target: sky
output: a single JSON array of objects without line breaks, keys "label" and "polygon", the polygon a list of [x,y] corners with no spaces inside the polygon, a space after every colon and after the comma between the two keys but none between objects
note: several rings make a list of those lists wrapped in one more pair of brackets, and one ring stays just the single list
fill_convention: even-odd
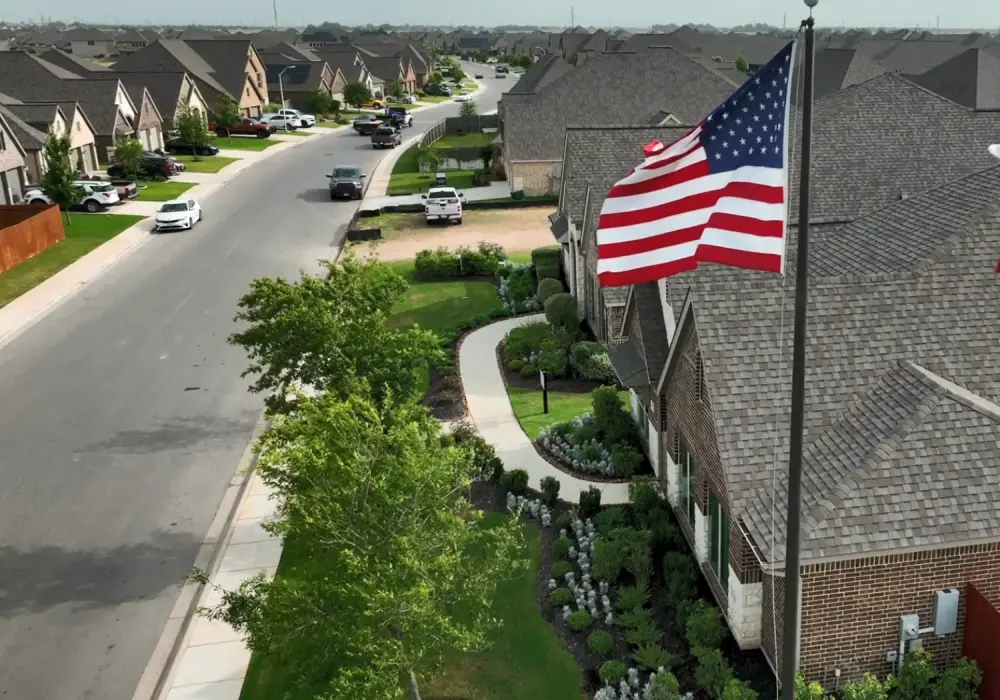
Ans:
[{"label": "sky", "polygon": [[[273,2],[277,4],[279,26],[295,26],[330,21],[349,26],[375,24],[499,25],[508,24],[569,26],[573,16],[577,25],[643,27],[659,24],[709,23],[721,27],[757,22],[793,26],[808,12],[801,0],[716,0],[706,3],[670,3],[659,0],[569,0],[568,4],[557,0],[507,0],[485,3],[459,2],[417,2],[413,0],[343,1],[328,4],[311,0],[183,0],[126,3],[110,0],[35,0],[31,3],[0,0],[0,21],[38,21],[41,16],[55,20],[131,24],[230,24],[236,21],[259,26],[273,26]],[[950,28],[998,28],[1000,19],[987,0],[952,0],[946,4],[937,0],[820,0],[815,12],[817,25],[844,26]]]}]

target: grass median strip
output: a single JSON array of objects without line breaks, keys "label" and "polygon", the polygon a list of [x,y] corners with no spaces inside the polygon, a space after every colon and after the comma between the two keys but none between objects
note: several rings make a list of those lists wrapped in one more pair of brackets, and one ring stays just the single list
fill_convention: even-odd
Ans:
[{"label": "grass median strip", "polygon": [[464,147],[485,147],[491,145],[492,141],[490,135],[482,132],[473,132],[475,133],[457,134],[446,135],[433,143],[434,149],[444,149]]},{"label": "grass median strip", "polygon": [[279,139],[267,138],[245,137],[235,136],[230,139],[226,137],[222,137],[214,139],[213,144],[223,150],[238,150],[255,152],[259,152],[271,147],[281,142]]},{"label": "grass median strip", "polygon": [[4,306],[104,243],[110,240],[144,218],[140,216],[109,214],[75,214],[71,215],[71,225],[65,227],[65,239],[27,260],[0,274],[0,307]]},{"label": "grass median strip", "polygon": [[160,182],[151,181],[138,183],[138,193],[137,200],[143,201],[165,202],[178,198],[185,192],[195,186],[195,183],[171,180]]},{"label": "grass median strip", "polygon": [[177,160],[184,163],[186,167],[186,172],[199,173],[217,173],[227,166],[239,160],[239,158],[234,158],[219,156],[200,156],[199,160],[195,160],[191,155],[173,155]]}]

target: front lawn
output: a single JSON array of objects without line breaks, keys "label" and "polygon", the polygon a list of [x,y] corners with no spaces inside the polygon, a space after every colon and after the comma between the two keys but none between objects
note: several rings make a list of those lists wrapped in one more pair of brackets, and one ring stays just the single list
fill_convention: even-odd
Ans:
[{"label": "front lawn", "polygon": [[428,225],[422,213],[385,213],[371,218],[359,219],[359,226],[366,228],[381,228],[382,236],[381,240],[391,240],[413,232],[426,232]]},{"label": "front lawn", "polygon": [[[446,664],[436,679],[421,679],[421,695],[426,698],[474,698],[480,700],[578,700],[581,696],[581,674],[573,659],[549,624],[542,618],[536,595],[540,556],[539,532],[536,527],[529,525],[523,527],[530,567],[522,576],[499,584],[492,613],[506,623],[492,633],[490,649],[476,654],[455,654]],[[259,655],[253,655],[239,700],[273,700],[280,697],[289,700],[311,700],[319,689],[311,688],[293,689],[289,678],[283,673],[280,665],[270,663]],[[311,557],[305,548],[290,542],[285,546],[277,572],[278,577],[292,579],[307,566],[322,566],[322,558]],[[488,527],[506,516],[489,513],[483,523]]]},{"label": "front lawn", "polygon": [[138,183],[138,195],[136,199],[140,201],[146,201],[165,202],[178,198],[185,192],[195,186],[196,183],[184,182],[172,180],[162,182],[150,181],[145,181]]},{"label": "front lawn", "polygon": [[212,143],[219,148],[225,150],[235,150],[259,152],[264,150],[282,142],[272,138],[262,138],[239,136],[232,136],[231,138],[225,137],[213,138]]},{"label": "front lawn", "polygon": [[452,99],[452,98],[448,96],[438,95],[425,95],[423,96],[418,96],[418,100],[421,102],[432,103],[440,103],[448,101]]},{"label": "front lawn", "polygon": [[349,122],[342,123],[332,120],[326,120],[324,121],[318,121],[316,124],[317,127],[332,129],[336,129],[341,128],[348,125]]},{"label": "front lawn", "polygon": [[114,214],[82,214],[72,213],[71,224],[65,228],[66,235],[65,239],[35,256],[0,274],[0,307],[4,306],[96,248],[146,217]]},{"label": "front lawn", "polygon": [[240,159],[220,156],[199,156],[199,160],[195,160],[191,155],[175,155],[174,158],[179,161],[184,163],[188,172],[197,173],[217,173],[222,169]]},{"label": "front lawn", "polygon": [[[391,196],[399,195],[420,194],[426,193],[435,183],[435,173],[397,173],[394,168],[386,193]],[[475,170],[455,170],[446,172],[446,184],[460,191],[471,188]]]},{"label": "front lawn", "polygon": [[[548,391],[549,414],[543,413],[543,398],[541,389],[530,389],[515,387],[508,387],[508,395],[513,411],[523,430],[532,440],[536,439],[540,430],[556,423],[568,421],[592,410],[592,398],[590,393],[562,392]],[[624,406],[628,409],[628,392],[623,390],[620,394]]]},{"label": "front lawn", "polygon": [[446,135],[433,143],[433,147],[437,149],[443,149],[465,147],[478,147],[480,148],[489,146],[492,142],[491,135],[480,132],[459,134]]}]

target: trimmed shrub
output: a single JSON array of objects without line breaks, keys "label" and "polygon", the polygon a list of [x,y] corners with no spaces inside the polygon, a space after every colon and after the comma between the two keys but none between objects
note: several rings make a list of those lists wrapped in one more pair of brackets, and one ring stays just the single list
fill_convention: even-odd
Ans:
[{"label": "trimmed shrub", "polygon": [[427,249],[419,251],[415,256],[414,265],[414,277],[418,280],[425,281],[429,280],[454,278],[459,276],[460,268],[460,262],[459,257],[446,248],[442,247],[434,250]]},{"label": "trimmed shrub", "polygon": [[643,458],[635,449],[628,445],[623,443],[614,444],[611,451],[612,459],[612,464],[615,474],[620,477],[627,478],[631,478],[642,462]]},{"label": "trimmed shrub", "polygon": [[556,527],[562,529],[570,527],[573,521],[572,513],[568,512],[564,512],[557,517],[555,521]]},{"label": "trimmed shrub", "polygon": [[590,628],[592,624],[592,619],[589,612],[581,610],[571,613],[568,620],[568,625],[573,631],[582,632]]},{"label": "trimmed shrub", "polygon": [[593,653],[599,656],[607,656],[614,649],[614,637],[609,633],[602,630],[596,630],[588,636],[587,643],[588,649]]},{"label": "trimmed shrub", "polygon": [[504,343],[504,350],[508,363],[518,360],[524,363],[533,355],[539,353],[544,343],[553,339],[552,328],[547,323],[539,321],[522,325],[512,329],[507,333]]},{"label": "trimmed shrub", "polygon": [[617,378],[606,349],[602,344],[591,341],[581,341],[571,345],[570,356],[570,363],[573,370],[577,375],[585,379],[612,383]]},{"label": "trimmed shrub", "polygon": [[727,685],[732,678],[732,671],[724,659],[720,650],[716,649],[695,649],[693,651],[698,660],[698,665],[695,672],[695,679],[698,685],[711,697],[717,700],[721,699]]},{"label": "trimmed shrub", "polygon": [[591,573],[595,579],[609,583],[616,581],[620,574],[624,564],[626,554],[624,545],[621,541],[605,537],[598,537],[594,542],[593,547]]},{"label": "trimmed shrub", "polygon": [[727,626],[719,609],[703,600],[697,600],[689,615],[686,626],[686,638],[690,648],[718,648],[727,635]]},{"label": "trimmed shrub", "polygon": [[520,310],[524,304],[534,296],[534,278],[532,270],[529,266],[514,268],[506,278],[506,297],[517,310]]},{"label": "trimmed shrub", "polygon": [[552,339],[544,342],[539,353],[538,360],[538,368],[553,377],[562,377],[567,374],[568,364],[566,353],[556,340]]},{"label": "trimmed shrub", "polygon": [[[679,552],[669,552],[664,555],[662,566],[667,597],[667,599],[671,606],[677,608],[682,602],[691,601],[697,596],[697,573],[694,562],[689,555]],[[686,629],[686,623],[681,627]]]},{"label": "trimmed shrub", "polygon": [[617,506],[604,509],[593,518],[595,527],[600,535],[607,535],[616,529],[625,526],[627,519],[624,509]]},{"label": "trimmed shrub", "polygon": [[647,527],[651,524],[649,515],[655,509],[661,506],[664,502],[660,486],[653,477],[646,476],[633,478],[629,485],[629,500],[632,505],[637,522],[643,527]]},{"label": "trimmed shrub", "polygon": [[559,607],[572,603],[574,599],[573,593],[567,588],[563,587],[560,587],[553,590],[550,595],[550,598],[553,605]]},{"label": "trimmed shrub", "polygon": [[536,295],[540,303],[544,304],[553,295],[565,292],[562,282],[557,279],[545,277],[547,278],[539,278],[538,287]]},{"label": "trimmed shrub", "polygon": [[541,493],[541,499],[544,504],[550,507],[554,506],[557,501],[560,488],[560,482],[556,477],[548,476],[541,479],[540,483]]},{"label": "trimmed shrub", "polygon": [[560,263],[561,253],[561,249],[558,245],[534,249],[531,253],[532,264],[534,267],[535,273],[539,281],[547,278],[559,280],[561,276],[561,267]]},{"label": "trimmed shrub", "polygon": [[625,611],[643,608],[649,600],[649,591],[647,586],[644,582],[640,582],[635,586],[625,586],[618,589],[618,596],[617,605],[620,610]]},{"label": "trimmed shrub", "polygon": [[565,561],[558,561],[553,564],[550,571],[550,577],[557,579],[561,579],[565,577],[567,573],[573,570],[572,563]]},{"label": "trimmed shrub", "polygon": [[759,696],[746,682],[734,678],[729,680],[726,684],[722,693],[721,700],[757,700]]},{"label": "trimmed shrub", "polygon": [[659,645],[662,639],[663,635],[652,620],[648,620],[630,629],[626,633],[626,639],[630,645],[639,647]]},{"label": "trimmed shrub", "polygon": [[569,550],[573,545],[573,541],[568,537],[558,537],[553,544],[553,550],[555,558],[566,560],[569,556]]},{"label": "trimmed shrub", "polygon": [[599,675],[601,680],[605,685],[616,686],[627,676],[627,670],[625,664],[614,660],[604,662],[599,671]]},{"label": "trimmed shrub", "polygon": [[597,488],[592,486],[580,493],[579,513],[579,517],[585,520],[592,517],[600,511],[601,491]]},{"label": "trimmed shrub", "polygon": [[677,660],[676,656],[667,652],[657,645],[646,645],[638,648],[632,655],[632,659],[640,666],[648,670],[654,671],[662,667],[669,668],[676,664]]},{"label": "trimmed shrub", "polygon": [[529,477],[528,473],[522,469],[516,469],[502,474],[501,482],[507,491],[517,496],[522,496],[527,492]]},{"label": "trimmed shrub", "polygon": [[680,696],[680,689],[678,680],[673,674],[669,672],[659,673],[651,677],[651,690],[647,700],[679,700]]},{"label": "trimmed shrub", "polygon": [[598,388],[592,392],[592,412],[596,423],[606,443],[610,444],[625,443],[633,444],[637,442],[636,437],[636,427],[629,414],[624,407],[617,391],[614,387],[604,386]]},{"label": "trimmed shrub", "polygon": [[567,293],[559,293],[552,296],[545,302],[544,307],[546,320],[555,328],[573,331],[577,331],[579,327],[579,320],[577,302],[573,296]]}]

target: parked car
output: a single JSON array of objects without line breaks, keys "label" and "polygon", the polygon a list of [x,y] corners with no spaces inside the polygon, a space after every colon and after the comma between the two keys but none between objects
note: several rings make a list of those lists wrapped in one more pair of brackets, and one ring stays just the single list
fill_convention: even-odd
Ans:
[{"label": "parked car", "polygon": [[161,152],[153,151],[144,151],[144,157],[153,159],[158,158],[164,158],[173,170],[175,174],[186,171],[186,164],[183,162]]},{"label": "parked car", "polygon": [[315,115],[307,114],[295,109],[286,108],[278,111],[277,114],[281,116],[285,116],[291,118],[298,118],[303,128],[311,127],[314,126],[317,121]]},{"label": "parked car", "polygon": [[[140,164],[140,173],[143,178],[159,181],[164,181],[179,172],[177,161],[151,152],[146,152]],[[121,163],[116,162],[109,165],[106,171],[109,177],[116,179],[125,179],[125,170]]]},{"label": "parked car", "polygon": [[454,97],[454,101],[459,102],[468,102],[472,100],[471,94],[463,92]]},{"label": "parked car", "polygon": [[358,166],[336,166],[331,174],[327,174],[331,201],[341,198],[354,199],[361,199],[363,195],[365,175]]},{"label": "parked car", "polygon": [[418,101],[415,95],[405,94],[404,95],[392,96],[389,99],[389,101],[399,104],[414,104]]},{"label": "parked car", "polygon": [[[96,213],[120,202],[118,191],[110,182],[82,180],[74,183],[81,191],[81,197],[72,208],[81,208],[91,213]],[[52,204],[53,200],[49,196],[41,187],[30,187],[24,191],[24,202],[28,204]]]},{"label": "parked car", "polygon": [[157,211],[154,223],[154,231],[177,230],[189,230],[203,219],[203,214],[199,203],[193,199],[176,199],[164,203]]},{"label": "parked car", "polygon": [[378,99],[376,99],[369,102],[361,104],[361,109],[382,109],[385,105],[383,101]]},{"label": "parked car", "polygon": [[178,138],[168,139],[165,143],[165,149],[168,153],[175,154],[185,154],[211,156],[218,155],[220,148],[213,144],[206,144],[195,146],[184,142]]},{"label": "parked car", "polygon": [[453,187],[434,187],[425,195],[420,196],[424,200],[425,218],[428,223],[436,221],[454,221],[458,224],[462,223],[463,214],[462,205],[464,194],[457,192]]},{"label": "parked car", "polygon": [[254,136],[258,138],[268,138],[275,130],[272,125],[264,123],[257,119],[247,117],[242,119],[231,127],[226,128],[217,126],[214,122],[209,125],[210,130],[214,131],[218,137],[233,135],[250,136]]},{"label": "parked car", "polygon": [[293,131],[302,127],[302,122],[298,117],[287,115],[282,115],[275,113],[262,114],[259,120],[263,123],[273,126],[276,132],[285,131]]},{"label": "parked car", "polygon": [[376,149],[381,148],[394,148],[402,143],[401,136],[399,130],[391,126],[381,126],[371,136],[372,147]]},{"label": "parked car", "polygon": [[452,90],[446,86],[434,83],[425,85],[424,90],[425,94],[433,96],[445,96],[449,97],[452,96]]},{"label": "parked car", "polygon": [[484,79],[484,74],[480,73],[476,73],[474,76],[475,79]]},{"label": "parked car", "polygon": [[489,57],[487,60],[487,64],[494,64],[498,63],[498,59],[495,57]]},{"label": "parked car", "polygon": [[119,204],[123,203],[128,200],[135,199],[138,195],[138,187],[135,181],[126,178],[116,179],[109,179],[96,175],[91,176],[84,176],[80,179],[87,182],[106,183],[111,184],[118,191],[119,200]]}]

